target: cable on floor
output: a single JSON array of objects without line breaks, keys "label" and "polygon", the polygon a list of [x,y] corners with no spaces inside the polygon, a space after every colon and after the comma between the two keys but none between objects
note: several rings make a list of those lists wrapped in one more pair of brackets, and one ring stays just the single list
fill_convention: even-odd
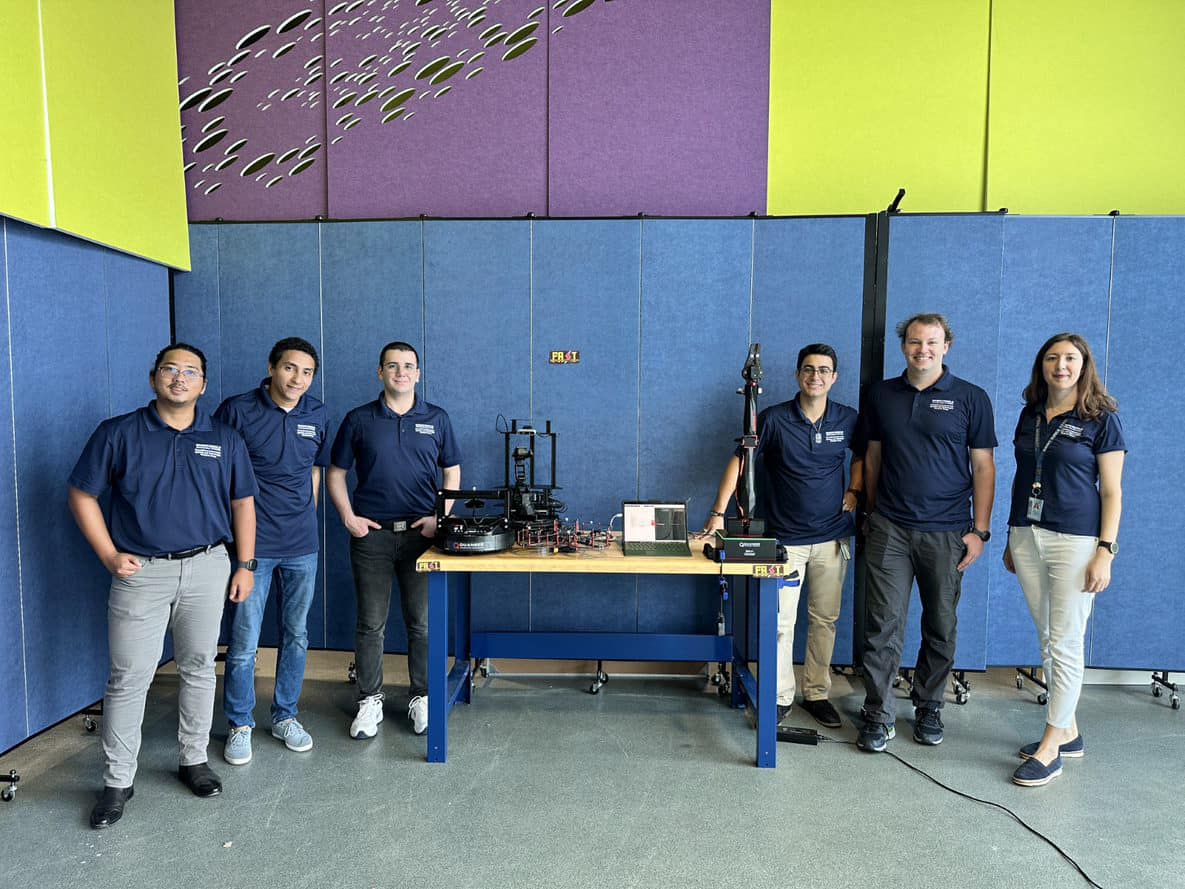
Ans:
[{"label": "cable on floor", "polygon": [[[1029,832],[1050,846],[1077,871],[1090,887],[1097,889],[1104,889],[1089,876],[1078,862],[1049,837],[1033,827],[1009,808],[998,802],[977,797],[959,790],[944,783],[919,767],[909,762],[891,751],[885,750],[886,754],[909,769],[921,775],[936,785],[960,797],[1003,811]],[[832,743],[854,745],[854,741],[831,738],[820,733],[820,740]]]}]

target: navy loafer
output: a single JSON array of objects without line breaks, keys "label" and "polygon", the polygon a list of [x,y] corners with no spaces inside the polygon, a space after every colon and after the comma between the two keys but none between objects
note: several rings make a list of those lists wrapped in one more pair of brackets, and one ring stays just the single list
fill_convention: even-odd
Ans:
[{"label": "navy loafer", "polygon": [[[1059,755],[1064,758],[1079,758],[1084,757],[1084,742],[1080,733],[1077,737],[1059,746]],[[1024,745],[1019,749],[1018,754],[1022,759],[1030,759],[1039,747],[1039,741]]]},{"label": "navy loafer", "polygon": [[1031,787],[1044,786],[1062,773],[1062,760],[1059,755],[1048,766],[1034,758],[1026,759],[1015,771],[1012,779],[1014,783],[1021,786]]}]

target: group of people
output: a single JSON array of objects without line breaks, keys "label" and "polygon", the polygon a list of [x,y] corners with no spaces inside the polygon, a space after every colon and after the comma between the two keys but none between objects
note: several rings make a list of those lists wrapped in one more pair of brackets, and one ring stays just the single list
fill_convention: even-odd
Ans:
[{"label": "group of people", "polygon": [[[435,536],[436,491],[460,488],[460,452],[447,412],[416,395],[420,372],[418,351],[406,341],[390,342],[378,354],[379,398],[350,410],[331,440],[325,406],[308,391],[320,367],[316,348],[301,338],[277,341],[259,387],[229,398],[211,415],[198,403],[207,386],[205,356],[196,346],[175,342],[160,351],[148,375],[155,398],[141,409],[104,421],[93,433],[69,478],[69,505],[81,531],[112,578],[108,603],[109,675],[103,703],[104,787],[89,819],[95,829],[116,824],[132,796],[147,693],[170,629],[179,680],[179,779],[199,798],[220,794],[223,785],[206,758],[215,699],[215,657],[225,601],[232,603],[223,697],[228,729],[223,758],[234,766],[252,759],[256,653],[269,590],[278,577],[280,632],[270,724],[270,734],[292,752],[309,751],[314,741],[297,716],[307,653],[307,622],[318,566],[317,498],[324,466],[327,491],[348,533],[356,600],[357,713],[348,730],[354,739],[374,738],[384,717],[383,650],[393,581],[398,583],[408,640],[408,717],[417,735],[427,728],[427,579],[414,566]],[[944,366],[954,336],[942,315],[921,314],[898,325],[906,372],[871,386],[860,412],[828,398],[840,372],[837,353],[828,344],[809,344],[797,355],[797,397],[761,411],[756,454],[768,472],[766,522],[807,584],[809,620],[802,707],[822,725],[837,728],[842,720],[829,699],[831,661],[852,534],[863,501],[867,572],[862,657],[865,697],[858,747],[880,753],[896,733],[893,682],[901,663],[907,606],[915,580],[922,600],[922,640],[912,685],[915,741],[925,745],[941,744],[943,692],[954,661],[961,577],[988,542],[995,482],[993,413],[988,395]],[[1029,787],[1060,775],[1063,758],[1084,755],[1075,712],[1083,674],[1083,638],[1094,595],[1107,588],[1117,547],[1124,442],[1114,399],[1105,391],[1086,340],[1069,332],[1051,337],[1036,356],[1014,442],[1017,463],[1004,564],[1018,577],[1037,627],[1049,694],[1047,724],[1041,740],[1022,747],[1014,781]],[[799,586],[785,585],[778,610],[778,721],[790,714],[795,694],[792,648]],[[720,528],[746,457],[740,448],[725,469],[705,531]],[[98,500],[110,492],[108,515]]]},{"label": "group of people", "polygon": [[[277,341],[267,358],[267,375],[255,389],[226,399],[212,415],[198,403],[207,386],[206,358],[198,347],[178,342],[161,349],[148,375],[154,398],[143,408],[102,422],[90,438],[69,479],[69,505],[81,531],[113,578],[108,599],[109,675],[103,702],[104,787],[89,819],[100,830],[119,821],[133,793],[146,696],[162,653],[166,631],[172,630],[179,685],[179,779],[198,797],[217,796],[223,788],[207,757],[216,686],[214,665],[225,600],[233,603],[222,700],[229,728],[223,757],[234,766],[252,759],[256,654],[268,594],[275,577],[280,584],[280,632],[271,716],[271,735],[291,751],[308,752],[314,741],[297,717],[307,655],[307,618],[315,587],[320,548],[316,510],[322,467],[328,466],[326,487],[348,533],[357,601],[356,650],[358,709],[349,731],[355,739],[374,738],[383,719],[383,649],[393,580],[398,581],[407,636],[410,686],[407,714],[417,735],[427,729],[427,578],[415,571],[415,561],[433,542],[438,481],[455,490],[460,484],[460,452],[446,411],[416,396],[420,359],[414,346],[398,340],[381,348],[377,372],[383,388],[377,399],[349,411],[331,441],[326,407],[308,392],[320,366],[316,348],[301,338]],[[345,477],[352,467],[358,482],[351,496]],[[98,499],[110,491],[109,521]]]},{"label": "group of people", "polygon": [[[892,688],[901,665],[909,599],[915,582],[921,600],[921,639],[909,695],[914,706],[913,739],[929,747],[943,742],[942,699],[955,659],[958,605],[964,572],[981,556],[991,535],[997,441],[991,401],[983,389],[954,375],[944,363],[954,338],[946,318],[929,313],[911,316],[896,327],[907,368],[901,375],[870,385],[859,411],[828,399],[840,371],[834,348],[821,342],[802,347],[796,363],[797,397],[760,412],[756,453],[766,472],[765,530],[786,548],[790,568],[806,580],[808,627],[801,707],[824,727],[840,727],[842,718],[828,699],[836,623],[861,499],[866,566],[863,637],[859,641],[865,695],[857,744],[864,752],[883,752],[895,735],[896,699]],[[1122,469],[1126,448],[1115,401],[1105,389],[1087,341],[1075,333],[1059,333],[1046,340],[1035,357],[1013,441],[1016,465],[1003,563],[1017,577],[1036,626],[1049,700],[1042,739],[1022,746],[1012,781],[1021,786],[1042,786],[1061,774],[1064,758],[1082,757],[1085,746],[1075,718],[1084,672],[1084,636],[1095,595],[1107,589],[1118,548]],[[777,629],[777,714],[779,723],[790,714],[796,693],[792,650],[800,585],[782,586]],[[721,529],[747,455],[739,447],[725,470],[703,533]]]}]

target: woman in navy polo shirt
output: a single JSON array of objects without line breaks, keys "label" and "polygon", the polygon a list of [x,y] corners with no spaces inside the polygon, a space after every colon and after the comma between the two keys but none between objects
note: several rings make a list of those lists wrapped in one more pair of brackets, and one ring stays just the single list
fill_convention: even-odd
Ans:
[{"label": "woman in navy polo shirt", "polygon": [[1041,740],[1020,748],[1021,763],[1012,780],[1022,786],[1041,786],[1061,774],[1063,758],[1083,756],[1084,746],[1075,717],[1084,672],[1084,636],[1095,595],[1104,591],[1110,583],[1121,512],[1121,476],[1126,449],[1116,403],[1100,379],[1087,341],[1075,333],[1061,333],[1050,338],[1037,353],[1014,439],[1016,468],[1009,521],[1009,540],[1003,558],[1006,569],[1017,575],[1038,631],[1048,695],[1047,723]]}]

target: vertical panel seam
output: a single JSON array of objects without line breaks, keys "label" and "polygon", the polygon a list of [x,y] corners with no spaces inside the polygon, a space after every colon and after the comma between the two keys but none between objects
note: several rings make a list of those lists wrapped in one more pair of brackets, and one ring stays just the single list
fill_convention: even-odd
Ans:
[{"label": "vertical panel seam", "polygon": [[1104,352],[1104,365],[1103,382],[1105,387],[1109,374],[1109,368],[1110,346],[1112,323],[1113,293],[1117,236],[1117,230],[1119,218],[1116,216],[1112,218],[1111,244],[1108,283],[1106,330]]},{"label": "vertical panel seam", "polygon": [[[426,224],[425,219],[421,214],[420,219],[421,257],[421,339],[424,355],[424,363],[428,364],[427,320],[428,314],[426,278]],[[431,381],[431,371],[424,385],[424,399],[428,400],[429,385]],[[380,364],[383,359],[380,355]]]},{"label": "vertical panel seam", "polygon": [[[317,222],[318,299],[321,373],[321,397],[323,404],[326,397],[324,377],[325,369],[324,298],[322,222]],[[327,561],[322,557],[325,567],[322,580],[322,648],[328,647],[328,568]],[[327,527],[329,518],[326,497],[322,497],[323,520],[321,524],[321,554],[327,553]],[[322,473],[321,486],[327,486],[326,479],[328,468]],[[329,433],[328,423],[325,430],[326,437]]]},{"label": "vertical panel seam", "polygon": [[44,30],[41,0],[38,0],[37,7],[38,16],[39,46],[41,69],[41,91],[43,114],[43,131],[45,147],[45,156],[47,183],[48,219],[50,227],[56,227],[56,204],[53,172],[48,93],[46,71]]},{"label": "vertical panel seam", "polygon": [[100,265],[103,288],[104,330],[104,345],[108,379],[107,399],[108,403],[107,414],[108,418],[114,414],[112,395],[113,381],[112,377],[111,346],[111,327],[110,296],[111,288],[108,276],[108,263],[101,257]]},{"label": "vertical panel seam", "polygon": [[[641,455],[642,432],[641,427],[642,372],[643,366],[643,277],[644,219],[639,219],[638,306],[637,343],[636,399],[635,458],[635,497],[640,497]],[[635,633],[640,630],[640,578],[635,573],[634,577],[635,599]]]},{"label": "vertical panel seam", "polygon": [[528,372],[529,376],[528,397],[528,416],[534,418],[534,331],[534,234],[535,219],[528,219],[529,233],[528,272]]},{"label": "vertical panel seam", "polygon": [[[996,330],[996,383],[995,387],[996,399],[993,412],[998,411],[1001,399],[1000,348],[1000,333],[1002,328],[1003,306],[1003,283],[1005,252],[1005,240],[1008,217],[1002,215],[999,219],[1000,229],[1000,245],[997,281],[997,307]],[[983,653],[985,666],[990,658],[990,641],[992,618],[992,599],[993,579],[999,575],[1000,561],[991,558],[988,565],[987,580],[984,598],[984,624]],[[995,508],[996,492],[993,490],[993,516],[1000,517]]]},{"label": "vertical panel seam", "polygon": [[755,298],[755,251],[756,229],[756,218],[752,217],[751,223],[750,266],[749,270],[750,274],[749,291],[748,320],[748,344],[754,343],[753,332],[753,321]]},{"label": "vertical panel seam", "polygon": [[14,384],[14,371],[10,287],[10,276],[7,264],[7,221],[0,218],[0,229],[3,233],[3,250],[2,254],[5,282],[6,328],[8,351],[9,389],[9,406],[12,429],[13,462],[12,467],[17,560],[18,611],[20,620],[24,724],[24,736],[28,738],[30,725],[29,718],[28,674],[23,595],[23,574],[19,493],[19,478],[18,474]]}]

